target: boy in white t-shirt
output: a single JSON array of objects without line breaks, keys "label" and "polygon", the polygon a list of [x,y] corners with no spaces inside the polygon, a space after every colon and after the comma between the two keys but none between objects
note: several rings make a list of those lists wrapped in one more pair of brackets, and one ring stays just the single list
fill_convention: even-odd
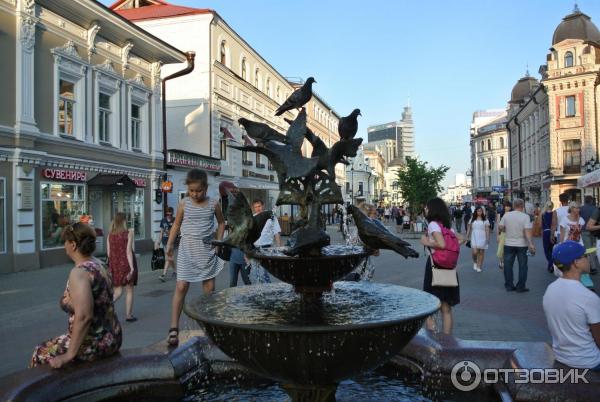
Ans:
[{"label": "boy in white t-shirt", "polygon": [[556,266],[562,271],[563,276],[549,285],[543,297],[543,306],[552,338],[552,347],[557,361],[570,367],[600,371],[600,298],[593,292],[587,289],[580,281],[581,275],[590,271],[590,266],[584,246],[574,241],[568,240],[555,246],[552,253],[552,257]]}]

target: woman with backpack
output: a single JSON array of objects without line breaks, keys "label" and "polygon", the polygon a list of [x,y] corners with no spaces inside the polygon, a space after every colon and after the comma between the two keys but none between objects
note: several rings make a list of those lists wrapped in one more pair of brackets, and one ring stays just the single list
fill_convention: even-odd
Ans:
[{"label": "woman with backpack", "polygon": [[[421,242],[424,246],[429,248],[432,254],[427,260],[425,271],[423,290],[439,298],[441,302],[441,309],[443,333],[448,335],[452,333],[453,320],[452,315],[452,307],[460,303],[460,293],[457,279],[456,286],[432,286],[433,277],[432,262],[435,252],[440,252],[440,256],[446,257],[453,261],[454,267],[443,267],[443,268],[456,270],[456,264],[458,257],[459,243],[454,233],[451,229],[451,218],[446,205],[442,199],[437,197],[428,201],[425,210],[428,223],[427,234],[421,237]],[[432,331],[436,329],[434,317],[432,316],[427,319],[426,325],[427,329]]]}]

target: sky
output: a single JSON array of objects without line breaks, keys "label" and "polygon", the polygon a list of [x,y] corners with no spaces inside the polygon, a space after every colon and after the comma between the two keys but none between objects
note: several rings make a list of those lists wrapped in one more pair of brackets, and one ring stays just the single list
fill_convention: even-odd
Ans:
[{"label": "sky", "polygon": [[[356,106],[362,110],[358,135],[367,140],[367,126],[400,120],[403,107],[410,101],[416,133],[416,150],[420,157],[434,166],[445,165],[451,167],[443,185],[453,184],[455,174],[465,172],[470,166],[469,127],[473,112],[484,109],[505,108],[513,85],[524,76],[528,66],[531,75],[539,79],[538,68],[545,62],[555,29],[564,17],[572,12],[575,2],[571,0],[466,0],[440,1],[372,0],[367,2],[355,0],[286,1],[282,0],[166,0],[173,4],[213,9],[265,59],[285,77],[315,77],[314,90],[341,116],[348,115]],[[576,3],[596,24],[600,24],[600,0],[581,0]],[[103,0],[108,6],[113,1]]]}]

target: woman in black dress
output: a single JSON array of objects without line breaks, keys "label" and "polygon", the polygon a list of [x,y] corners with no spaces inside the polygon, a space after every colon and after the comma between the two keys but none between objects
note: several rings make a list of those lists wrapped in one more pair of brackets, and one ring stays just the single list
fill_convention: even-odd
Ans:
[{"label": "woman in black dress", "polygon": [[[445,242],[442,233],[441,225],[451,230],[451,218],[446,203],[440,198],[436,197],[428,201],[425,209],[426,217],[428,222],[427,235],[421,236],[421,243],[435,253],[435,249],[445,249]],[[460,303],[460,295],[459,286],[455,287],[448,287],[432,286],[432,275],[431,258],[427,258],[424,280],[423,290],[439,298],[441,302],[441,309],[443,333],[448,335],[452,333],[453,320],[452,315],[452,307]],[[427,319],[426,326],[428,330],[435,330],[435,321],[432,315]]]}]

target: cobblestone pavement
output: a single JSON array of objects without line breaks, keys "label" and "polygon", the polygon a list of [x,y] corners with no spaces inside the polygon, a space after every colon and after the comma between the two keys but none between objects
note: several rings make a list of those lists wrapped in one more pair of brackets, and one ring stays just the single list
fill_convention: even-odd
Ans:
[{"label": "cobblestone pavement", "polygon": [[[508,293],[503,288],[503,273],[497,267],[495,240],[487,252],[483,272],[478,273],[473,270],[469,249],[463,247],[459,264],[459,272],[461,291],[461,303],[454,309],[455,321],[454,335],[465,339],[519,341],[551,341],[541,303],[546,287],[556,278],[546,271],[540,239],[536,239],[537,254],[530,260],[527,286],[532,290],[524,294]],[[0,275],[0,356],[0,375],[25,368],[35,345],[44,340],[60,334],[66,330],[67,320],[58,305],[71,265],[63,265],[34,271]],[[140,320],[134,323],[123,323],[124,333],[123,349],[145,346],[165,338],[169,327],[171,297],[175,283],[173,279],[163,283],[158,280],[159,271],[150,272],[150,256],[146,253],[139,261],[140,273],[135,295],[134,314]],[[390,251],[384,250],[379,257],[374,257],[375,273],[373,280],[416,288],[422,288],[425,257],[407,260]],[[217,278],[217,289],[223,289],[229,285],[229,273],[225,268]],[[197,324],[183,315],[180,327],[184,329],[198,329]],[[341,237],[336,226],[329,226],[328,230],[334,243],[341,243]],[[199,285],[192,285],[188,300],[192,299],[202,291]],[[120,317],[124,316],[124,298],[117,303],[117,310]],[[423,251],[416,240],[409,240],[419,252]],[[593,277],[597,287],[599,278]],[[515,276],[518,270],[515,262]]]}]

